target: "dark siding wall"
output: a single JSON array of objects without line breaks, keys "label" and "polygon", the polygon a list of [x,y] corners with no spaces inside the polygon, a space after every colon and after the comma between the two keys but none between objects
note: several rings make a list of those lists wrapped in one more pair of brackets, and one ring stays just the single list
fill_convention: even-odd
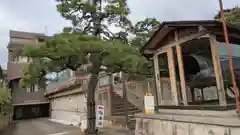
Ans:
[{"label": "dark siding wall", "polygon": [[41,102],[47,102],[48,100],[48,99],[44,97],[45,90],[43,89],[39,89],[38,92],[27,92],[25,88],[21,88],[20,83],[19,85],[20,79],[14,79],[16,80],[11,80],[10,86],[12,90],[12,98],[13,104],[29,104]]}]

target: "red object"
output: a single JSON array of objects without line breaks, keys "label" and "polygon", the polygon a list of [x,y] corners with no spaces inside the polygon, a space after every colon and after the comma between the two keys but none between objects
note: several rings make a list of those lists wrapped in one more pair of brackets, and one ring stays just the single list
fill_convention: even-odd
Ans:
[{"label": "red object", "polygon": [[227,51],[228,55],[229,64],[232,80],[233,87],[235,95],[235,99],[237,111],[238,116],[240,116],[240,112],[239,99],[239,93],[238,88],[236,84],[234,71],[233,69],[233,65],[231,53],[229,41],[228,34],[228,32],[225,20],[223,6],[222,0],[219,0],[220,11],[222,24],[223,26],[224,36],[226,44]]},{"label": "red object", "polygon": [[102,106],[98,106],[99,111],[100,110],[103,110],[105,108]]}]

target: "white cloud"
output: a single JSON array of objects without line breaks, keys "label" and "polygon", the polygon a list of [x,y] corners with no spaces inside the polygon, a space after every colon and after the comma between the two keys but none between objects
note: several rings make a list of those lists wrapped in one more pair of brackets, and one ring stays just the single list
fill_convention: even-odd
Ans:
[{"label": "white cloud", "polygon": [[[6,48],[8,41],[9,30],[11,29],[24,31],[35,32],[45,32],[45,28],[47,25],[48,34],[52,34],[61,31],[63,27],[71,25],[69,22],[64,20],[56,10],[56,4],[55,0],[0,0],[0,55],[0,64],[6,68],[7,54],[7,50]],[[181,20],[204,19],[211,19],[218,10],[218,0],[203,0],[199,1],[193,0],[185,0],[181,1],[177,0],[127,0],[132,13],[129,17],[135,22],[141,20],[147,17],[154,17],[161,21],[174,20]],[[235,5],[240,5],[240,0],[223,0],[224,6],[225,8],[229,8]]]},{"label": "white cloud", "polygon": [[[213,19],[214,14],[217,13],[218,9],[219,9],[218,0],[203,0],[199,1],[193,0],[181,0],[183,1],[175,0],[129,0],[128,3],[132,12],[131,17],[134,21],[142,20],[143,19],[147,17],[154,17],[162,21],[184,20],[200,20]],[[224,7],[226,8],[230,8],[237,5],[240,5],[240,0],[223,0]]]},{"label": "white cloud", "polygon": [[60,32],[64,26],[68,26],[71,24],[70,23],[64,20],[56,10],[56,6],[54,1],[44,0],[38,1],[40,0],[23,0],[19,1],[11,0],[1,0],[0,3],[0,23],[1,21],[0,28],[0,64],[5,68],[6,68],[7,56],[7,51],[6,47],[8,43],[9,39],[9,30],[15,30],[31,32],[36,32],[43,33],[45,32],[45,28],[47,27],[47,31],[50,35],[54,33]]}]

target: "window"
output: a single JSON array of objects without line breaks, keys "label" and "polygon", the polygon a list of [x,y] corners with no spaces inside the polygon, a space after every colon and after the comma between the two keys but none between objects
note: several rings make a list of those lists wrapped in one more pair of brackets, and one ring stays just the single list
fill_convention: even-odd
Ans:
[{"label": "window", "polygon": [[36,86],[32,85],[30,87],[30,92],[35,92],[35,87]]},{"label": "window", "polygon": [[45,41],[44,40],[43,38],[39,38],[38,41],[39,42],[41,43]]},{"label": "window", "polygon": [[104,76],[100,78],[99,82],[99,86],[102,86],[110,84],[110,76],[108,75],[106,76]]},{"label": "window", "polygon": [[[223,41],[221,40],[217,42],[219,55],[220,59],[220,63],[222,72],[222,75],[224,80],[224,84],[226,87],[226,94],[228,98],[235,98],[234,91],[232,85],[231,72],[229,66],[228,54],[227,52],[226,43]],[[239,89],[240,85],[240,80],[239,76],[240,66],[240,52],[239,54],[240,49],[240,45],[239,43],[231,42],[231,39],[230,41],[230,46],[232,58],[233,68],[235,75],[235,80]],[[231,103],[233,101],[228,101],[228,103]]]},{"label": "window", "polygon": [[28,58],[23,56],[18,56],[18,61],[16,62],[24,63],[28,62]]},{"label": "window", "polygon": [[38,89],[38,85],[32,85],[28,87],[27,88],[27,92],[38,92],[39,88]]},{"label": "window", "polygon": [[10,61],[15,62],[19,62],[20,58],[21,57],[17,56],[10,55]]},{"label": "window", "polygon": [[9,61],[13,62],[14,61],[14,57],[12,53],[12,50],[9,50],[8,55],[9,55],[8,59],[9,57]]},{"label": "window", "polygon": [[18,63],[25,63],[30,62],[33,60],[31,58],[24,56],[10,56],[9,59],[10,57],[10,61]]},{"label": "window", "polygon": [[27,92],[30,92],[30,88],[28,86],[26,89]]},{"label": "window", "polygon": [[27,62],[32,62],[32,59],[29,57],[27,57]]},{"label": "window", "polygon": [[159,72],[161,77],[169,77],[168,61],[168,58],[167,53],[164,53],[158,56],[159,71],[160,70]]},{"label": "window", "polygon": [[14,56],[13,61],[15,62],[19,62],[19,56]]}]

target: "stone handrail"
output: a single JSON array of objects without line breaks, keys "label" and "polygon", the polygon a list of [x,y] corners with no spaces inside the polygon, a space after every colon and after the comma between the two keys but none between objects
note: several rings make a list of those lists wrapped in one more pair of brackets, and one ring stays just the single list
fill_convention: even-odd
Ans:
[{"label": "stone handrail", "polygon": [[[131,103],[141,110],[145,109],[144,108],[144,96],[145,92],[149,91],[148,90],[147,81],[130,81],[126,83],[127,97],[129,102]],[[115,85],[114,93],[115,92],[117,94],[122,97],[123,96],[122,85],[123,84],[119,84]],[[150,89],[152,89],[151,86]]]},{"label": "stone handrail", "polygon": [[[143,110],[144,104],[142,97],[139,97],[132,92],[128,90],[127,91],[127,97],[128,101],[137,107],[138,109]],[[116,88],[115,88],[114,92],[120,96],[123,97],[123,93],[122,89]]]},{"label": "stone handrail", "polygon": [[136,94],[130,91],[127,91],[127,95],[128,101],[134,105],[139,109],[143,111],[144,109],[144,101],[142,97],[137,97],[139,96],[135,95]]},{"label": "stone handrail", "polygon": [[134,94],[139,97],[142,97],[142,100],[144,98],[144,94],[145,92],[144,87],[144,83],[135,81],[130,81],[132,82],[128,82],[126,86],[127,90],[128,91]]}]

